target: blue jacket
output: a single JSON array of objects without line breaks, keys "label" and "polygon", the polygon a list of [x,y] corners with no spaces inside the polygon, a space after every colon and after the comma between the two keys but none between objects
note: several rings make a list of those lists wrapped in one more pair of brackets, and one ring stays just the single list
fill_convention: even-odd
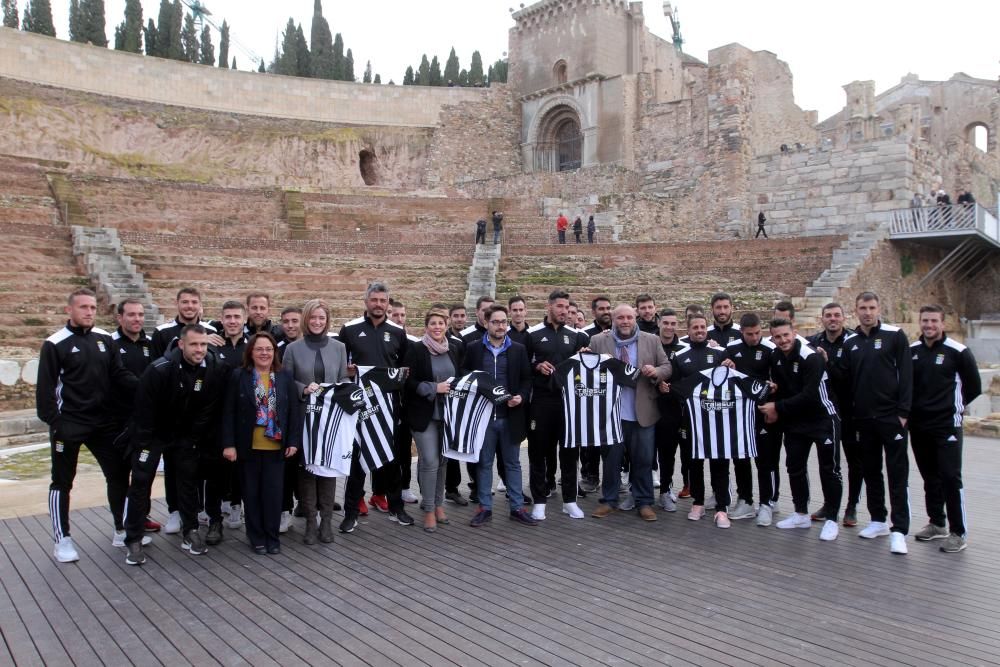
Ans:
[{"label": "blue jacket", "polygon": [[[238,458],[247,455],[251,449],[254,429],[256,425],[256,407],[252,369],[239,368],[233,371],[227,388],[221,433],[223,448],[236,446]],[[282,448],[301,446],[302,417],[295,384],[289,373],[283,370],[275,374],[275,386],[277,402],[276,422],[282,433]]]},{"label": "blue jacket", "polygon": [[[512,440],[519,444],[527,435],[526,415],[531,391],[531,369],[525,347],[519,343],[511,341],[511,346],[506,350],[507,362],[508,389],[512,394],[521,395],[522,401],[520,406],[508,410],[508,423]],[[476,343],[466,347],[462,371],[463,375],[472,371],[481,371],[492,372],[494,364],[493,354],[487,351],[481,339]]]}]

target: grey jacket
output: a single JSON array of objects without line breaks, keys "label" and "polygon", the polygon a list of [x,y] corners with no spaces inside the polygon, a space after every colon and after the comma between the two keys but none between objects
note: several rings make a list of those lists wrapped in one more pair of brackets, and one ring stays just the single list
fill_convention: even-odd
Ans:
[{"label": "grey jacket", "polygon": [[[290,344],[285,351],[282,364],[290,373],[294,380],[300,400],[306,400],[303,391],[310,383],[314,381],[315,351],[309,347],[306,339],[302,338]],[[318,382],[323,383],[332,383],[347,380],[347,357],[345,345],[333,337],[328,337],[326,344],[320,351],[323,361],[325,376]]]},{"label": "grey jacket", "polygon": [[[672,369],[658,337],[641,331],[637,344],[637,368],[649,364],[657,369],[657,382],[669,380]],[[658,392],[656,385],[647,378],[641,376],[637,383],[635,398],[636,404],[635,409],[637,420],[640,426],[647,427],[656,423],[661,418],[657,400]],[[592,337],[588,346],[592,352],[610,355],[616,357],[615,343],[610,331],[606,331]]]}]

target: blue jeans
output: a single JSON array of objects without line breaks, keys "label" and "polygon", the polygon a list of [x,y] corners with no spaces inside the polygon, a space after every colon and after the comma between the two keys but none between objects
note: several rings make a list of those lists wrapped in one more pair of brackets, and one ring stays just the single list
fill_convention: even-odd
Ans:
[{"label": "blue jeans", "polygon": [[522,477],[519,444],[512,441],[507,418],[495,418],[490,421],[480,453],[477,478],[477,490],[481,509],[492,510],[492,471],[494,458],[499,444],[505,470],[507,492],[510,510],[515,511],[523,507]]},{"label": "blue jeans", "polygon": [[652,475],[652,464],[655,453],[655,425],[644,427],[639,426],[638,422],[622,420],[624,442],[617,445],[602,447],[602,457],[604,461],[604,471],[601,489],[602,493],[601,502],[617,508],[619,491],[621,466],[626,447],[630,458],[630,479],[636,507],[652,506],[654,502]]}]

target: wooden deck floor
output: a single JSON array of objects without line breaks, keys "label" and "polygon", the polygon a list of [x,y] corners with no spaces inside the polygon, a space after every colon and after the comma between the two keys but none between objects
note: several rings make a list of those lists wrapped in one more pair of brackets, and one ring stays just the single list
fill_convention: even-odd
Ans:
[{"label": "wooden deck floor", "polygon": [[[453,523],[432,534],[398,525],[373,512],[352,535],[338,535],[334,545],[303,546],[299,524],[283,539],[281,556],[253,556],[241,531],[227,531],[225,543],[196,558],[180,550],[178,536],[156,536],[144,567],[125,566],[124,551],[111,547],[107,511],[93,508],[72,513],[73,533],[82,557],[78,564],[60,565],[52,560],[48,518],[37,516],[0,521],[0,664],[34,665],[159,664],[538,665],[968,665],[1000,663],[1000,532],[991,511],[1000,507],[1000,471],[995,440],[967,438],[965,472],[969,502],[970,548],[961,554],[942,554],[937,543],[909,543],[909,556],[891,556],[886,539],[860,540],[855,529],[844,529],[836,543],[819,543],[817,531],[762,529],[745,520],[723,532],[707,521],[688,522],[681,511],[647,525],[632,514],[574,521],[562,514],[556,498],[549,500],[549,519],[536,529],[510,523],[502,496],[492,525],[477,530],[466,525],[474,508],[447,506]],[[915,531],[925,523],[920,477],[914,469],[910,484]],[[792,509],[783,479],[783,510]],[[597,503],[592,497],[580,502],[587,511]],[[164,507],[158,500],[153,512],[162,518]]]}]

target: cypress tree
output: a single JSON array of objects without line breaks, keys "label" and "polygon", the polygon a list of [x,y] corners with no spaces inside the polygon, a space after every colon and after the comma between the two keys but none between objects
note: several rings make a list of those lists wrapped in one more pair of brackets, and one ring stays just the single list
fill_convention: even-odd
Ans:
[{"label": "cypress tree", "polygon": [[82,43],[86,41],[85,32],[84,21],[79,1],[77,0],[71,0],[69,8],[69,37],[70,41]]},{"label": "cypress tree", "polygon": [[26,5],[23,13],[23,17],[21,21],[22,29],[27,32],[32,32],[30,10],[28,6]]},{"label": "cypress tree", "polygon": [[376,73],[373,82],[376,84],[380,84],[382,83],[381,79],[380,74]]},{"label": "cypress tree", "polygon": [[104,0],[80,0],[80,11],[84,33],[84,41],[100,47],[107,47],[108,43],[106,32],[106,24]]},{"label": "cypress tree", "polygon": [[56,33],[53,21],[50,0],[29,0],[25,7],[22,23],[22,29],[29,32],[55,37]]},{"label": "cypress tree", "polygon": [[452,47],[443,72],[443,78],[445,85],[452,84],[458,84],[460,72],[460,64],[454,47]]},{"label": "cypress tree", "polygon": [[158,37],[156,27],[152,18],[150,18],[144,30],[145,54],[149,56],[155,56],[159,55],[158,48]]},{"label": "cypress tree", "polygon": [[229,32],[230,29],[228,24],[225,19],[220,29],[219,62],[219,67],[223,68],[227,67],[228,62],[229,46],[230,41]]},{"label": "cypress tree", "polygon": [[234,70],[238,70],[237,69],[236,57],[234,56],[232,60],[232,64],[230,69]]},{"label": "cypress tree", "polygon": [[458,85],[464,87],[468,85],[468,70],[462,69],[459,74],[458,81],[457,80]]},{"label": "cypress tree", "polygon": [[[202,30],[201,37],[199,60],[200,64],[212,66],[216,65],[215,54],[215,49],[211,39],[211,31],[209,25],[205,25]],[[226,60],[220,60],[223,64]]]},{"label": "cypress tree", "polygon": [[354,59],[352,51],[349,47],[345,58],[344,73],[343,81],[355,82],[356,80],[354,70]]},{"label": "cypress tree", "polygon": [[182,37],[184,16],[183,8],[179,0],[174,0],[169,9],[170,13],[168,26],[170,36],[167,57],[177,60],[188,60],[185,45]]},{"label": "cypress tree", "polygon": [[114,44],[114,49],[120,51],[124,50],[124,43],[125,39],[124,30],[124,22],[115,27]]},{"label": "cypress tree", "polygon": [[481,56],[478,50],[473,52],[472,56],[472,60],[469,73],[469,85],[474,86],[481,86],[484,82],[484,74],[482,60]]},{"label": "cypress tree", "polygon": [[[142,8],[140,0],[126,0],[124,15],[124,20],[116,30],[116,49],[137,53],[142,53],[142,35],[143,27]],[[122,44],[120,49],[118,45],[118,34],[121,30]]]},{"label": "cypress tree", "polygon": [[322,14],[322,7],[321,0],[314,0],[314,12],[312,20],[310,41],[311,53],[312,77],[327,79],[334,79],[333,39],[328,22]]},{"label": "cypress tree", "polygon": [[428,85],[435,86],[439,86],[443,85],[442,75],[439,61],[437,56],[434,56],[431,62],[429,72],[428,81]]},{"label": "cypress tree", "polygon": [[3,26],[10,28],[17,29],[19,28],[19,17],[18,13],[17,0],[2,0],[3,15]]},{"label": "cypress tree", "polygon": [[283,39],[280,50],[277,56],[274,67],[274,73],[295,76],[298,70],[298,51],[296,45],[296,29],[293,18],[289,18],[283,35]]},{"label": "cypress tree", "polygon": [[417,85],[429,85],[430,75],[430,64],[426,55],[424,53],[418,71],[416,82]]},{"label": "cypress tree", "polygon": [[490,67],[488,80],[490,84],[495,83],[506,83],[508,74],[508,62],[503,59],[499,59]]},{"label": "cypress tree", "polygon": [[299,24],[296,29],[295,46],[297,54],[296,63],[297,68],[295,74],[296,76],[305,77],[311,77],[312,73],[310,61],[310,54],[308,46],[306,42],[301,24]]},{"label": "cypress tree", "polygon": [[408,66],[405,72],[403,79],[403,85],[414,85],[414,71],[412,66]]},{"label": "cypress tree", "polygon": [[365,83],[372,83],[372,68],[370,60],[367,61],[365,70],[364,70],[362,82]]},{"label": "cypress tree", "polygon": [[[264,61],[262,58],[259,63],[259,66],[257,71],[260,73],[265,73],[266,71]],[[235,60],[234,58],[234,62],[235,64]]]},{"label": "cypress tree", "polygon": [[333,79],[338,80],[343,80],[345,67],[344,46],[342,35],[338,33],[334,36],[332,63],[333,75]]},{"label": "cypress tree", "polygon": [[[173,9],[170,0],[160,0],[160,4],[156,26],[155,41],[152,55],[166,58],[170,57],[171,41],[171,26],[173,19]],[[147,46],[147,53],[150,51]]]},{"label": "cypress tree", "polygon": [[198,33],[193,17],[189,12],[185,15],[183,27],[181,34],[181,39],[183,46],[183,60],[194,63],[199,62],[199,53],[200,47]]}]

